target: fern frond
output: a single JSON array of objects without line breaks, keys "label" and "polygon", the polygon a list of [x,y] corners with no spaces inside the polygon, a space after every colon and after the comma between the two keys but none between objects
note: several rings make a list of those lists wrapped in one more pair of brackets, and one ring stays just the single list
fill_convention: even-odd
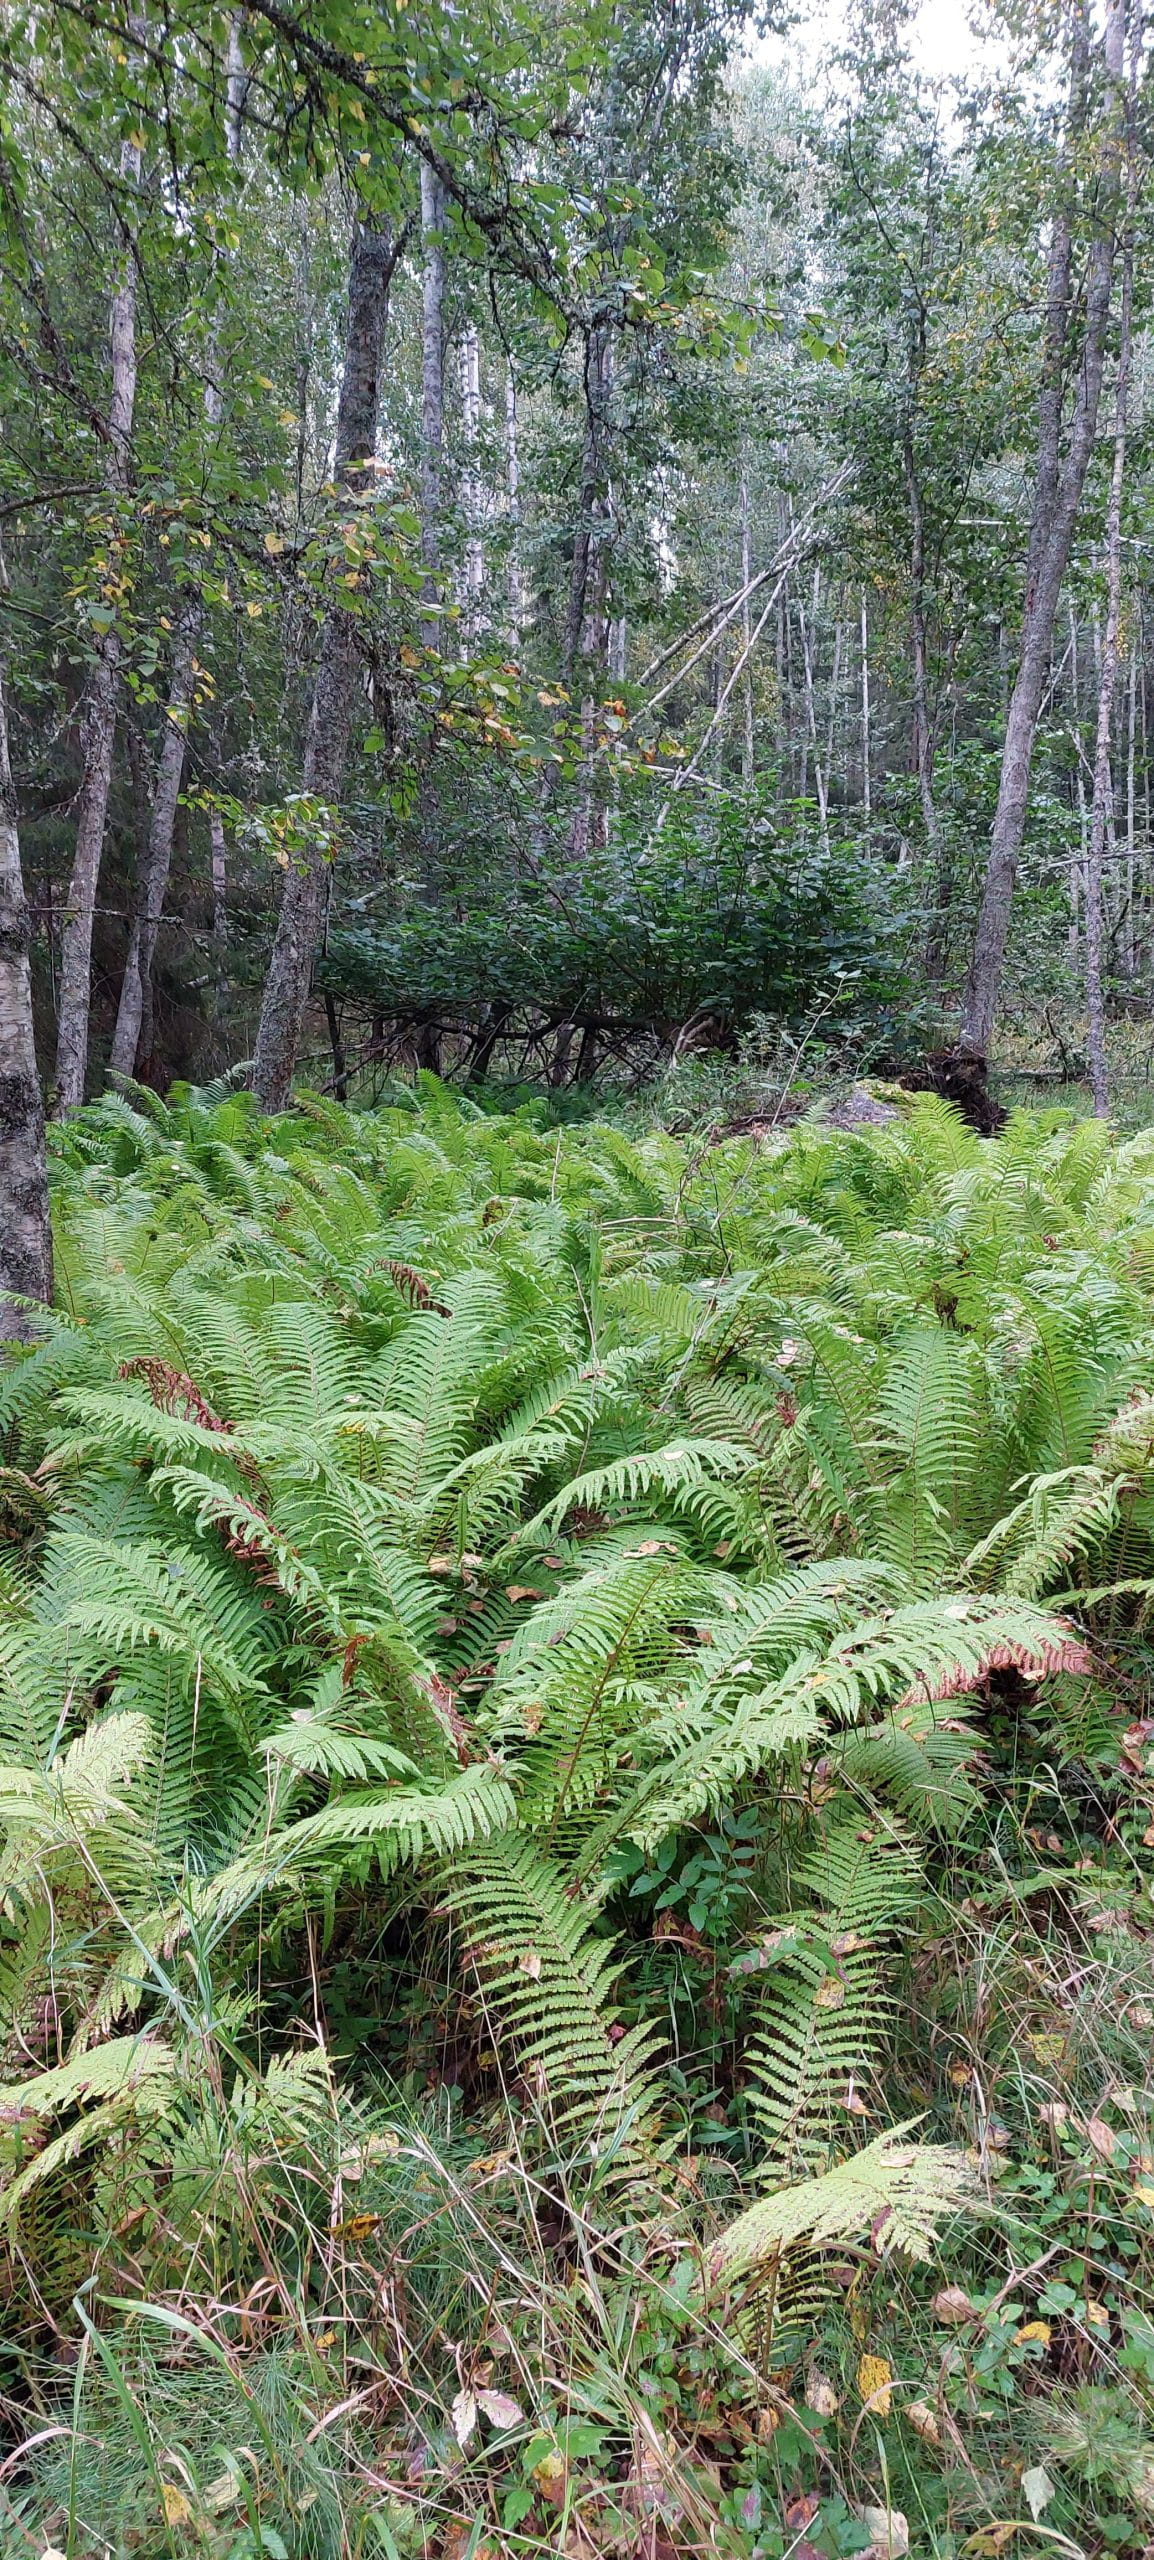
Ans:
[{"label": "fern frond", "polygon": [[973,2173],[962,2154],[949,2146],[916,2144],[908,2139],[910,2125],[896,2126],[826,2173],[758,2201],[735,2221],[707,2253],[706,2274],[710,2286],[731,2285],[804,2240],[821,2247],[869,2233],[880,2257],[901,2253],[923,2261],[930,2258],[941,2222],[958,2213],[977,2210],[980,2201]]}]

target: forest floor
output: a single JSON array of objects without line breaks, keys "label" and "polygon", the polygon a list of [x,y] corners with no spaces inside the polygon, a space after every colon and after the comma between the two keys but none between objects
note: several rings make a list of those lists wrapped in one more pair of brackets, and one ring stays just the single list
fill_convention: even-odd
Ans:
[{"label": "forest floor", "polygon": [[1047,1108],[982,1141],[933,1095],[736,1136],[552,1122],[545,1102],[483,1113],[430,1081],[372,1114],[311,1100],[272,1124],[244,1097],[107,1098],[56,1138],[57,1316],[3,1380],[0,1900],[0,2541],[5,2552],[81,2560],[595,2560],[835,2560],[835,2555],[1146,2554],[1154,2542],[1154,1139]]}]

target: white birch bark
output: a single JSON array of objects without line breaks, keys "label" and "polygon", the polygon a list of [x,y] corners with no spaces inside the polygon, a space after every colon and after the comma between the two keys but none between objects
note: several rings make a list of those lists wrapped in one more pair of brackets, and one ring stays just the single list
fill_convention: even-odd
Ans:
[{"label": "white birch bark", "polygon": [[[122,647],[114,624],[97,639],[95,661],[88,688],[83,723],[83,775],[77,804],[75,845],[61,944],[54,1110],[62,1115],[79,1107],[84,1100],[88,1061],[93,931],[111,785]],[[106,485],[113,524],[117,524],[129,489],[131,444],[136,392],[136,265],[132,249],[125,255],[110,307],[109,342],[112,380],[107,422]],[[128,189],[139,185],[142,153],[137,145],[126,140],[121,149],[120,175]]]},{"label": "white birch bark", "polygon": [[47,1304],[52,1298],[52,1250],[45,1151],[44,1106],[35,1053],[29,948],[31,936],[22,875],[16,805],[10,761],[4,686],[0,675],[0,1341],[27,1340],[36,1336],[35,1318],[12,1303],[10,1293]]}]

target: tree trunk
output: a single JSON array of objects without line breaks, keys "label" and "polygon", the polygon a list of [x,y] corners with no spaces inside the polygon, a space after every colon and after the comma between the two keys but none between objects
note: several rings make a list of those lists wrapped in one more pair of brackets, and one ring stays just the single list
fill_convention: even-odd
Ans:
[{"label": "tree trunk", "polygon": [[1092,1089],[1095,1113],[1104,1118],[1110,1109],[1102,957],[1102,886],[1103,856],[1114,813],[1112,731],[1119,662],[1122,613],[1122,513],[1125,481],[1128,407],[1131,374],[1133,282],[1134,154],[1130,147],[1127,222],[1123,262],[1111,478],[1105,532],[1107,583],[1106,617],[1101,646],[1092,805],[1085,885],[1086,984]]},{"label": "tree trunk", "polygon": [[[77,805],[76,838],[62,940],[54,1108],[59,1116],[79,1107],[84,1099],[88,1057],[93,929],[111,783],[122,647],[114,625],[96,640],[96,661],[88,690],[84,727],[83,776]],[[130,250],[111,304],[109,335],[112,383],[108,420],[107,489],[115,520],[128,492],[136,381],[136,267]],[[134,187],[139,183],[141,156],[138,146],[125,141],[121,151],[121,177]]]},{"label": "tree trunk", "polygon": [[226,845],[223,819],[219,810],[214,808],[210,812],[211,881],[213,910],[213,939],[222,951],[228,939]]},{"label": "tree trunk", "polygon": [[29,922],[22,876],[16,806],[10,762],[3,683],[0,679],[0,1342],[35,1338],[35,1320],[11,1302],[8,1292],[46,1304],[52,1297],[52,1253],[47,1184],[43,1098],[36,1065],[31,990]]},{"label": "tree trunk", "polygon": [[564,646],[565,680],[570,683],[580,658],[599,652],[605,579],[606,464],[613,365],[612,339],[608,323],[598,322],[589,334],[584,371],[585,423],[578,515],[575,530]]},{"label": "tree trunk", "polygon": [[867,826],[872,816],[871,759],[871,721],[868,618],[866,593],[863,587],[860,606],[861,732],[862,804]]},{"label": "tree trunk", "polygon": [[[128,1078],[135,1074],[140,1053],[147,1063],[152,1051],[153,964],[158,930],[170,873],[176,817],[183,775],[195,683],[196,657],[203,621],[201,597],[190,591],[182,600],[177,623],[163,735],[146,847],[139,871],[136,900],[110,1056],[110,1071]],[[226,64],[225,141],[227,158],[235,170],[240,164],[245,81],[238,22],[235,16],[230,23]],[[218,331],[214,321],[209,332],[203,412],[209,429],[220,426],[224,407]]]},{"label": "tree trunk", "polygon": [[[426,574],[423,598],[430,608],[437,603],[437,580],[440,567],[440,527],[444,433],[444,355],[443,314],[445,266],[441,234],[444,217],[444,197],[440,179],[422,162],[421,175],[421,224],[423,249],[422,386],[422,433],[420,499],[422,557]],[[427,645],[438,646],[439,626],[433,615],[426,630]]]},{"label": "tree trunk", "polygon": [[519,644],[524,620],[525,599],[520,559],[520,477],[516,383],[511,364],[506,373],[505,408],[505,442],[507,509],[509,528],[508,582],[509,612],[514,648]]},{"label": "tree trunk", "polygon": [[[1018,860],[1025,824],[1035,733],[1045,687],[1054,624],[1097,425],[1114,267],[1114,226],[1122,158],[1124,121],[1120,111],[1124,65],[1126,0],[1106,0],[1103,58],[1109,89],[1106,131],[1100,154],[1101,183],[1094,236],[1088,254],[1080,364],[1065,454],[1061,450],[1061,419],[1072,290],[1072,226],[1068,209],[1056,215],[1051,239],[1044,376],[1039,405],[1039,445],[1018,669],[1008,710],[998,801],[962,1016],[962,1044],[984,1057],[995,1021]],[[1072,71],[1069,142],[1071,159],[1085,124],[1085,21],[1079,16]]]},{"label": "tree trunk", "polygon": [[141,870],[110,1057],[110,1071],[124,1077],[134,1076],[142,1037],[145,1061],[150,1056],[152,1041],[152,964],[170,868],[175,824],[183,773],[196,667],[195,651],[203,617],[199,597],[188,597],[182,608],[177,625],[163,739],[158,764],[147,847]]},{"label": "tree trunk", "polygon": [[741,628],[744,669],[742,680],[743,729],[742,734],[742,782],[746,789],[751,788],[754,776],[755,753],[753,683],[752,678],[751,568],[751,532],[747,473],[743,466],[740,481],[741,576],[744,591]]},{"label": "tree trunk", "polygon": [[[265,1111],[287,1107],[323,918],[328,874],[325,846],[318,845],[287,871],[275,940],[263,997],[252,1076],[253,1089]],[[375,457],[381,356],[390,285],[399,248],[390,231],[358,221],[351,252],[346,346],[336,433],[335,476],[339,489],[351,494],[372,490],[371,473],[362,468]],[[358,658],[357,612],[331,600],[322,625],[302,775],[303,793],[331,808],[339,799],[344,782]]]},{"label": "tree trunk", "polygon": [[911,419],[907,415],[903,437],[903,459],[910,513],[911,541],[911,586],[910,619],[914,763],[927,850],[933,873],[934,909],[926,941],[925,962],[927,976],[936,983],[944,974],[952,884],[946,846],[937,811],[934,784],[934,725],[930,708],[928,620],[924,520],[921,489]]},{"label": "tree trunk", "polygon": [[459,350],[461,378],[462,416],[466,456],[463,484],[464,515],[466,527],[463,632],[466,655],[475,647],[481,628],[480,601],[484,583],[484,544],[482,530],[482,490],[478,466],[481,417],[480,345],[477,329],[471,322],[462,333]]},{"label": "tree trunk", "polygon": [[[443,643],[439,614],[440,536],[444,447],[444,303],[445,265],[442,235],[445,210],[444,191],[435,173],[422,163],[420,180],[423,257],[422,347],[422,424],[420,490],[421,552],[425,573],[422,591],[424,643],[428,649],[439,651]],[[441,865],[436,802],[431,771],[425,765],[419,780],[417,815],[422,897],[427,905],[435,905],[439,893]],[[424,1045],[428,1054],[418,1062],[427,1065],[435,1046],[439,1058],[439,1034],[430,1034]]]}]

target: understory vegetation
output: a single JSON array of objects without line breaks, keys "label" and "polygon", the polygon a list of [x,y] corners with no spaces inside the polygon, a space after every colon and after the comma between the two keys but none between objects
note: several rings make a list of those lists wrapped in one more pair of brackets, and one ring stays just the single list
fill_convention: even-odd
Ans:
[{"label": "understory vegetation", "polygon": [[938,1097],[891,1094],[846,1128],[815,1111],[784,1133],[709,1140],[550,1123],[544,1103],[488,1114],[427,1078],[371,1115],[312,1098],[272,1121],[243,1093],[106,1096],[55,1139],[57,1307],[4,1370],[0,1643],[1,2536],[5,2553],[294,2560],[612,2553],[762,2555],[1143,2551],[1154,2530],[1154,2183],[1149,1606],[1154,1587],[1154,1136],[1034,1111],[982,1141]]}]

